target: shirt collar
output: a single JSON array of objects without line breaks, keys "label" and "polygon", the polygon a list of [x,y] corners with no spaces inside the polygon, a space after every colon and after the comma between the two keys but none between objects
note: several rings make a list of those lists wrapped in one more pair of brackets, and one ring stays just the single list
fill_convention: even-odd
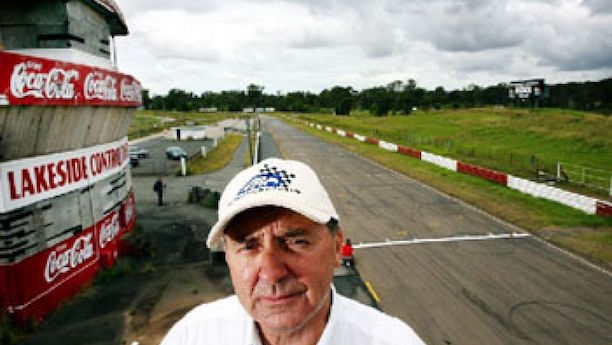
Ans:
[{"label": "shirt collar", "polygon": [[[245,339],[244,344],[247,345],[261,345],[263,344],[260,338],[259,331],[257,326],[254,320],[245,312],[247,316],[248,320],[246,323],[247,328],[245,334],[247,338]],[[332,316],[334,315],[334,302],[336,299],[336,290],[332,283],[331,288],[331,297],[330,314],[329,312],[327,323],[323,332],[320,339],[322,339],[328,331],[328,329],[332,320]]]}]

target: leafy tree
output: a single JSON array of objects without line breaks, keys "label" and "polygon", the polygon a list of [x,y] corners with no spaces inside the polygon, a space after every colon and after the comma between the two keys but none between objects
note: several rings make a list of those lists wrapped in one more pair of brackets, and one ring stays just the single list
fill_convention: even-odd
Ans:
[{"label": "leafy tree", "polygon": [[[198,95],[175,88],[170,90],[165,96],[157,95],[151,97],[149,90],[142,89],[143,106],[148,109],[192,111],[202,107],[216,107],[220,110],[231,111],[240,111],[246,107],[274,107],[279,110],[315,112],[331,108],[338,114],[347,115],[355,108],[367,110],[376,115],[383,116],[391,112],[409,114],[414,106],[424,109],[448,107],[455,108],[514,103],[508,97],[507,84],[484,87],[472,84],[461,90],[446,91],[441,85],[430,91],[419,87],[413,78],[405,82],[396,80],[384,86],[379,86],[365,89],[359,92],[348,86],[335,86],[330,89],[325,89],[318,94],[302,91],[271,94],[264,94],[264,86],[253,84],[247,86],[246,91],[236,90],[216,92],[208,91]],[[545,106],[595,111],[610,114],[612,110],[612,77],[595,82],[573,82],[562,84],[548,85],[540,102],[540,106]],[[531,105],[531,102],[518,103],[518,106]]]},{"label": "leafy tree", "polygon": [[262,106],[262,98],[263,94],[264,86],[262,86],[254,84],[249,84],[247,87],[247,103],[252,107],[258,107]]},{"label": "leafy tree", "polygon": [[141,90],[141,94],[143,106],[146,109],[150,109],[151,105],[151,99],[149,94],[149,90],[144,88]]},{"label": "leafy tree", "polygon": [[346,87],[338,86],[334,86],[331,90],[324,89],[320,94],[320,100],[322,106],[334,109],[337,115],[349,115],[353,105],[353,100],[355,91],[350,86]]}]

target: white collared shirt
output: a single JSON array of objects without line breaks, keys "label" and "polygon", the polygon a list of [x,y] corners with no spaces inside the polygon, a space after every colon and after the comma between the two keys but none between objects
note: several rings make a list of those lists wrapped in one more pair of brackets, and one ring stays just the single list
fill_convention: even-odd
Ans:
[{"label": "white collared shirt", "polygon": [[[161,345],[262,345],[257,328],[254,321],[246,312],[240,303],[236,295],[235,295],[196,307],[175,324],[162,341]],[[327,325],[316,345],[358,344],[377,345],[420,345],[424,343],[414,331],[402,321],[369,307],[340,295],[332,287],[332,305]]]}]

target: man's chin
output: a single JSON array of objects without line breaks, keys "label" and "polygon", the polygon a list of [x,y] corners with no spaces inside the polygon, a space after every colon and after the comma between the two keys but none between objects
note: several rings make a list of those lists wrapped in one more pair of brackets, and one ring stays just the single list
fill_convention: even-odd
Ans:
[{"label": "man's chin", "polygon": [[255,318],[253,319],[257,320],[258,324],[265,329],[280,333],[292,333],[303,327],[312,316],[313,310],[302,308],[298,301],[293,301],[293,303],[278,303],[262,306],[264,308],[259,309]]},{"label": "man's chin", "polygon": [[305,315],[284,315],[278,314],[271,317],[264,318],[260,318],[258,322],[259,327],[269,332],[273,332],[279,334],[289,334],[294,333],[302,329],[307,322],[308,319],[303,316]]},{"label": "man's chin", "polygon": [[305,300],[295,299],[293,303],[269,305],[265,308],[259,309],[257,314],[254,318],[258,323],[262,327],[266,330],[278,333],[293,333],[303,328],[314,318],[316,318],[320,308],[312,308],[312,306],[308,305]]}]

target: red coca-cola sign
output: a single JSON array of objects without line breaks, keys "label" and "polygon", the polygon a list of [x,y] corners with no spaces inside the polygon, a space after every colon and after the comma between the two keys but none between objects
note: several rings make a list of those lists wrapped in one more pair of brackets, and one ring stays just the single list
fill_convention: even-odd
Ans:
[{"label": "red coca-cola sign", "polygon": [[130,75],[120,73],[95,67],[24,55],[11,52],[0,51],[0,105],[95,105],[137,107],[142,104],[140,83]]},{"label": "red coca-cola sign", "polygon": [[[64,297],[52,296],[52,292],[57,290],[60,294],[66,293],[65,289],[74,290],[84,281],[91,279],[98,269],[99,248],[96,243],[94,227],[91,227],[82,231],[78,234],[54,246],[11,265],[3,265],[2,270],[11,277],[4,286],[8,296],[3,296],[2,304],[7,304],[9,313],[20,312],[32,307],[35,309],[34,314],[39,313],[39,308],[46,309],[38,303],[48,304],[47,296],[56,299]],[[66,285],[73,286],[66,289]]]},{"label": "red coca-cola sign", "polygon": [[[95,224],[63,241],[37,253],[13,263],[0,264],[0,308],[4,309],[13,315],[21,323],[30,318],[38,320],[56,307],[63,300],[79,291],[81,286],[91,281],[100,268],[110,267],[114,264],[119,250],[120,240],[123,235],[131,230],[135,221],[135,211],[133,191],[131,191],[122,203],[121,211],[112,211],[98,220]],[[126,220],[128,224],[121,224]]]},{"label": "red coca-cola sign", "polygon": [[95,244],[92,233],[88,233],[82,236],[76,237],[72,243],[51,251],[47,258],[44,273],[44,278],[47,283],[52,283],[58,278],[64,275],[68,275],[72,271],[83,265],[89,260],[93,258],[95,254],[94,247]]}]

